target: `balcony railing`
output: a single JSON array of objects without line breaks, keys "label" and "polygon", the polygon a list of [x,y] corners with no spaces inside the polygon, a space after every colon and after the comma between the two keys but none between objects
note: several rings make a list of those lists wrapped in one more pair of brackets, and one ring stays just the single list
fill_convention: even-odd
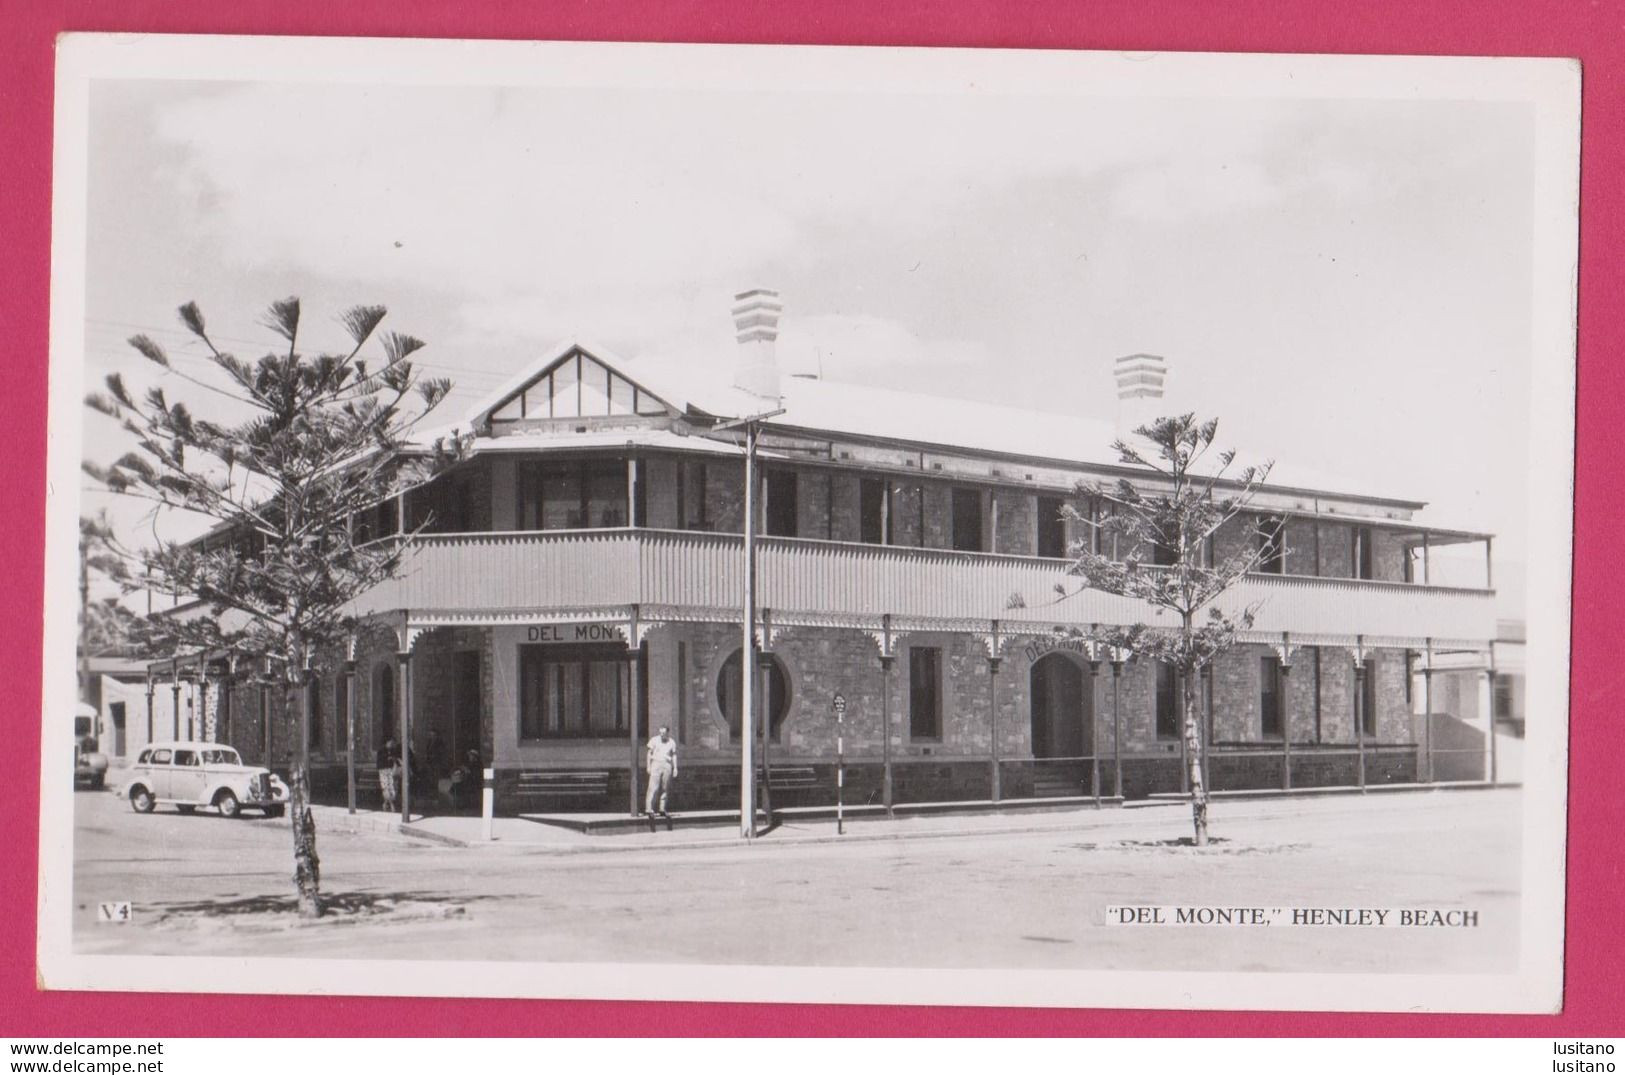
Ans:
[{"label": "balcony railing", "polygon": [[[635,529],[420,536],[400,576],[372,590],[356,606],[361,613],[399,610],[502,614],[533,610],[629,606],[722,610],[736,608],[741,598],[741,539],[738,535]],[[1061,560],[765,537],[758,548],[758,603],[782,619],[892,616],[902,620],[1001,621],[1012,629],[1091,624],[1173,623],[1137,601],[1079,588]],[[1219,600],[1228,612],[1254,608],[1256,633],[1318,636],[1488,641],[1496,632],[1493,591],[1346,579],[1254,575]],[[1059,598],[1058,583],[1071,595]]]}]

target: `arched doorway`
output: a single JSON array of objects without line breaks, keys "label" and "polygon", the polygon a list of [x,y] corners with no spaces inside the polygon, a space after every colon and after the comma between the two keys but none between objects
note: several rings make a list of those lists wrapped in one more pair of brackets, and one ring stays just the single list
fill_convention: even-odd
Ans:
[{"label": "arched doorway", "polygon": [[1093,707],[1085,670],[1078,661],[1063,653],[1051,653],[1034,662],[1030,674],[1032,751],[1035,758],[1079,758],[1091,753],[1093,740]]}]

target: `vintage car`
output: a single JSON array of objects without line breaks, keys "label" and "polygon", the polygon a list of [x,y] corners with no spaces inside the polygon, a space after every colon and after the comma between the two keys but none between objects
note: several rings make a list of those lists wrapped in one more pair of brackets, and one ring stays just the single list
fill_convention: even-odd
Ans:
[{"label": "vintage car", "polygon": [[104,787],[109,763],[108,757],[100,751],[95,729],[97,710],[87,705],[81,704],[75,717],[74,778],[76,787],[83,785],[97,791]]},{"label": "vintage car", "polygon": [[201,806],[215,808],[223,817],[237,817],[244,808],[260,810],[268,817],[282,816],[289,794],[286,784],[264,767],[244,765],[234,747],[209,742],[181,741],[153,743],[141,751],[128,773],[125,792],[135,812],[151,813],[158,804],[170,804],[186,814]]}]

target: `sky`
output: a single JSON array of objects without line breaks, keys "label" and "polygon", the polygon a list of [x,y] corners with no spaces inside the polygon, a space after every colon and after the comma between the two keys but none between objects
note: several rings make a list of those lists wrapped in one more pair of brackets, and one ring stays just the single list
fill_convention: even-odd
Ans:
[{"label": "sky", "polygon": [[[339,313],[362,301],[389,306],[388,326],[424,338],[427,371],[454,379],[450,418],[562,339],[574,338],[651,368],[733,362],[730,295],[753,286],[783,294],[782,364],[825,377],[1110,420],[1116,407],[1109,367],[1119,355],[1151,351],[1170,362],[1170,406],[1220,417],[1222,442],[1350,480],[1362,492],[1429,501],[1428,522],[1495,532],[1503,580],[1518,574],[1526,540],[1534,120],[1524,104],[1486,101],[1084,96],[1069,94],[638,87],[586,87],[97,81],[90,96],[86,365],[91,382],[116,369],[145,384],[155,373],[123,341],[142,331],[169,345],[185,369],[203,369],[173,312],[195,299],[222,340],[244,356],[274,346],[258,319],[270,300],[300,295],[317,345],[340,346]],[[104,419],[86,418],[86,456],[108,461],[122,450]]]}]

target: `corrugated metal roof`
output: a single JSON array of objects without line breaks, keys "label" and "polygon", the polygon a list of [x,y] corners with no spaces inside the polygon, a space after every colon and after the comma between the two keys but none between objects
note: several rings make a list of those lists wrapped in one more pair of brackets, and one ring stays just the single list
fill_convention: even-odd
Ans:
[{"label": "corrugated metal roof", "polygon": [[[1111,446],[1119,433],[1113,421],[822,379],[786,376],[779,382],[784,412],[772,425],[828,435],[840,435],[937,447],[946,451],[986,452],[1072,465],[1116,467],[1122,465]],[[648,363],[631,363],[599,347],[569,340],[556,344],[469,410],[459,429],[478,428],[495,409],[573,351],[578,349],[675,406],[709,417],[732,418],[761,412],[772,405],[735,387],[714,369],[670,364],[651,375]],[[1323,493],[1354,499],[1379,500],[1420,508],[1423,502],[1388,492],[1365,491],[1354,479],[1316,471],[1291,460],[1276,460],[1268,483],[1271,488]],[[1263,453],[1241,451],[1235,469],[1267,460]],[[568,434],[553,443],[588,446],[591,434]],[[414,437],[414,443],[426,445],[450,426]],[[682,443],[673,447],[696,448],[694,440],[678,438]]]}]

